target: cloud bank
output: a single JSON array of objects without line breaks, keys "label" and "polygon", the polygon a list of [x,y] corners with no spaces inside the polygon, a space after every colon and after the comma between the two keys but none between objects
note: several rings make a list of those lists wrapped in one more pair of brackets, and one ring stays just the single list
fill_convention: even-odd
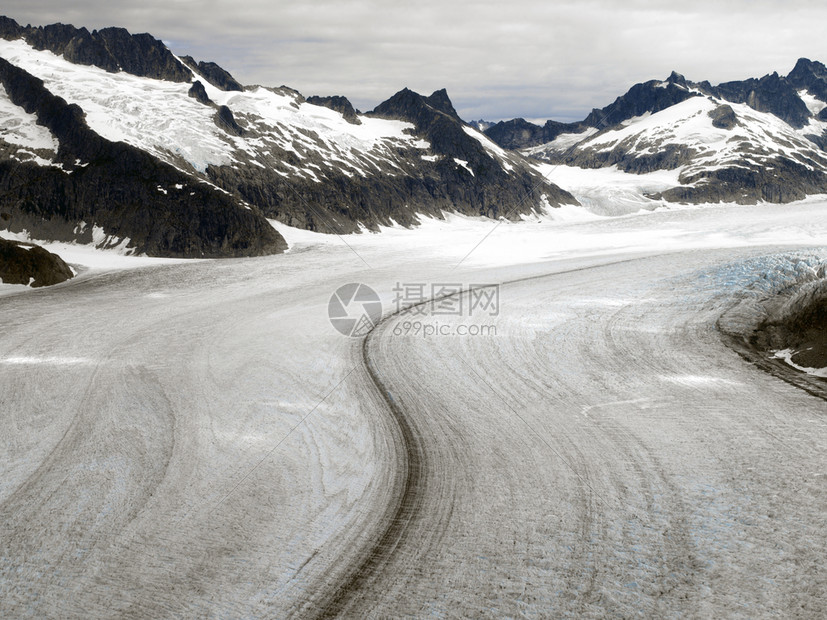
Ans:
[{"label": "cloud bank", "polygon": [[6,0],[2,12],[20,22],[38,25],[60,22],[93,28],[117,25],[134,32],[149,32],[165,41],[175,52],[218,62],[245,84],[288,85],[307,95],[343,94],[360,109],[370,109],[405,86],[425,94],[446,87],[462,118],[496,120],[516,117],[580,121],[592,108],[606,105],[636,82],[665,77],[674,69],[692,80],[724,81],[790,71],[800,56],[827,62],[827,43],[819,25],[827,22],[827,6],[819,2],[737,1],[655,2],[650,0],[554,2],[526,0],[499,1],[429,0],[405,4],[387,0],[273,2],[258,0],[145,0],[139,5],[123,6],[100,0],[83,0],[71,3],[37,0]]}]

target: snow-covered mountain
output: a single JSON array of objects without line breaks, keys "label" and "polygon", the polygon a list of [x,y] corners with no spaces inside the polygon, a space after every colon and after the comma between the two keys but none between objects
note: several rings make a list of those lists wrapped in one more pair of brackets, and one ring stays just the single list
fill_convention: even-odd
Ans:
[{"label": "snow-covered mountain", "polygon": [[23,27],[4,17],[0,22],[0,183],[5,227],[63,239],[99,240],[153,254],[189,256],[254,254],[278,251],[285,245],[264,218],[323,232],[345,233],[392,223],[414,224],[417,213],[438,214],[444,210],[492,217],[536,211],[551,205],[576,202],[572,196],[550,183],[522,155],[505,151],[458,117],[444,89],[426,97],[405,89],[368,114],[358,114],[344,97],[305,97],[288,87],[242,86],[219,65],[177,57],[151,35],[132,35],[118,27],[91,32],[69,26]]},{"label": "snow-covered mountain", "polygon": [[788,202],[812,194],[827,192],[827,120],[827,69],[820,63],[801,58],[787,77],[775,75],[712,86],[707,82],[693,83],[674,72],[665,80],[656,80],[636,85],[609,106],[592,112],[583,122],[571,124],[549,122],[543,127],[518,119],[493,126],[485,133],[502,146],[519,149],[524,154],[547,162],[587,168],[615,167],[627,173],[644,174],[659,170],[676,170],[678,185],[650,197],[681,202]]}]

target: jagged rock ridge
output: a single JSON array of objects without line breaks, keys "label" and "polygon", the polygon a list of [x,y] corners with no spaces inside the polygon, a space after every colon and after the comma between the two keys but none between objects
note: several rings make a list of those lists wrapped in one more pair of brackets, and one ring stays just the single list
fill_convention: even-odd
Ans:
[{"label": "jagged rock ridge", "polygon": [[674,72],[664,81],[654,80],[633,86],[629,91],[601,110],[594,110],[581,122],[557,127],[552,120],[543,127],[518,119],[491,126],[485,133],[502,145],[520,148],[523,154],[552,163],[591,168],[614,166],[627,173],[644,174],[659,170],[680,170],[678,187],[653,195],[653,199],[694,203],[727,201],[750,204],[758,201],[787,202],[827,191],[827,69],[822,64],[801,58],[787,77],[776,74],[713,86],[707,82],[693,83]]},{"label": "jagged rock ridge", "polygon": [[244,91],[243,86],[227,71],[214,62],[197,61],[190,56],[184,56],[180,59],[188,66],[200,74],[206,80],[215,87],[225,91]]},{"label": "jagged rock ridge", "polygon": [[340,113],[347,122],[355,124],[361,124],[357,112],[349,100],[342,96],[311,96],[306,99],[306,102],[315,105],[323,106]]},{"label": "jagged rock ridge", "polygon": [[110,72],[125,71],[134,75],[180,82],[189,82],[192,78],[192,73],[178,61],[162,42],[147,34],[130,34],[126,29],[113,27],[90,32],[85,28],[76,28],[72,25],[56,24],[43,27],[21,26],[9,18],[0,16],[0,37],[7,39],[23,38],[37,50],[48,50],[76,64],[97,66]]},{"label": "jagged rock ridge", "polygon": [[[132,158],[131,175],[146,182],[145,192],[127,192],[153,202],[155,192],[169,199],[178,185],[208,193],[213,204],[241,206],[251,219],[262,214],[292,225],[327,232],[346,233],[393,223],[416,224],[418,212],[440,217],[443,210],[490,217],[513,216],[575,201],[572,196],[546,181],[523,156],[504,151],[460,119],[444,89],[426,97],[405,90],[399,96],[410,99],[410,109],[396,108],[394,98],[368,115],[360,115],[344,97],[304,97],[290,88],[243,87],[219,66],[158,52],[155,72],[130,62],[127,42],[116,47],[116,54],[66,55],[66,49],[92,49],[124,33],[91,32],[69,26],[31,28],[6,20],[0,23],[4,56],[20,69],[43,81],[42,88],[77,111],[75,123],[113,148],[126,149]],[[102,177],[96,181],[114,190],[116,179],[103,180],[104,175],[117,173],[117,165],[90,159],[78,143],[71,152],[60,139],[60,153],[36,155],[10,146],[9,179],[24,167],[26,175],[46,179],[40,186],[71,197],[72,207],[95,169]],[[112,239],[129,237],[131,247],[141,248],[148,231],[111,219],[93,202],[84,202],[83,214],[60,215],[68,223],[58,234],[69,236],[89,235],[82,226],[95,210],[94,226],[104,226]],[[25,190],[14,184],[6,200],[14,201],[13,226],[44,227],[52,214],[35,211],[45,209],[47,189]],[[159,252],[263,252],[272,247],[273,238],[251,242],[249,248],[241,248],[234,236],[232,241],[180,250],[180,242],[154,247]],[[141,44],[164,47],[160,41],[141,36]],[[61,56],[38,54],[34,43]],[[177,63],[176,71],[167,70],[167,55]],[[186,194],[178,204],[185,210],[191,208]],[[181,89],[170,89],[169,83],[181,83]],[[163,168],[163,178],[153,176]],[[84,118],[85,110],[96,112]]]}]

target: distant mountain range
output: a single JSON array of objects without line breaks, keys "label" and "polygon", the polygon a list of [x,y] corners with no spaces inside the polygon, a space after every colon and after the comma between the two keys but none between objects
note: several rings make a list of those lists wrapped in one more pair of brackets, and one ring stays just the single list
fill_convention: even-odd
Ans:
[{"label": "distant mountain range", "polygon": [[174,56],[163,43],[147,34],[132,35],[119,27],[93,31],[60,24],[26,28],[7,18],[0,18],[0,197],[1,226],[15,232],[26,230],[35,238],[70,240],[164,256],[237,256],[280,252],[286,244],[266,218],[321,232],[348,233],[395,223],[414,224],[421,213],[439,216],[443,210],[492,217],[538,212],[576,199],[544,178],[524,155],[504,150],[459,118],[444,89],[424,97],[405,88],[368,114],[358,114],[344,96],[306,98],[290,88],[244,87],[219,65]]},{"label": "distant mountain range", "polygon": [[191,257],[247,256],[282,252],[287,245],[269,220],[327,233],[350,233],[392,224],[415,225],[418,213],[439,216],[444,211],[497,218],[539,212],[578,201],[542,175],[536,161],[586,168],[611,167],[636,175],[666,169],[679,171],[678,184],[650,198],[683,202],[784,202],[827,191],[827,67],[802,58],[790,74],[719,84],[689,82],[679,74],[636,85],[606,108],[594,110],[582,122],[539,125],[520,119],[496,123],[462,121],[444,89],[427,96],[403,89],[368,113],[359,113],[344,96],[305,96],[287,87],[244,86],[217,64],[178,56],[149,34],[133,35],[120,27],[94,31],[63,24],[32,28],[0,16],[0,230],[29,233],[33,238],[74,241],[153,255]]},{"label": "distant mountain range", "polygon": [[657,170],[679,170],[679,185],[651,197],[671,201],[701,203],[722,201],[751,204],[759,201],[788,202],[827,191],[827,68],[821,63],[801,58],[787,76],[772,75],[713,86],[708,82],[693,83],[674,72],[666,79],[637,84],[607,107],[593,110],[581,123],[548,122],[542,127],[519,118],[487,126],[484,133],[501,146],[546,162],[589,168],[614,166],[625,172],[643,174]]}]

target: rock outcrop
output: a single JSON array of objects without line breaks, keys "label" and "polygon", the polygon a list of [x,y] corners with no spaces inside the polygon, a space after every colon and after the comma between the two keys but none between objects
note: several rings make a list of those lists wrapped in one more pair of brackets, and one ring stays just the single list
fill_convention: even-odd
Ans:
[{"label": "rock outcrop", "polygon": [[21,243],[0,238],[0,282],[7,284],[20,284],[35,287],[49,286],[60,283],[72,278],[74,274],[69,266],[57,255],[52,253],[37,245]]},{"label": "rock outcrop", "polygon": [[184,56],[180,59],[186,64],[193,69],[206,80],[215,87],[225,91],[244,91],[243,86],[227,71],[214,62],[197,61],[190,56]]},{"label": "rock outcrop", "polygon": [[182,65],[161,41],[148,34],[131,34],[125,29],[112,27],[90,32],[85,28],[76,28],[72,25],[58,24],[35,27],[29,26],[23,27],[7,17],[0,17],[0,37],[7,39],[23,38],[37,50],[48,50],[76,64],[97,66],[110,72],[124,71],[140,77],[147,77],[177,82],[189,82],[192,78],[192,72]]},{"label": "rock outcrop", "polygon": [[311,104],[325,107],[340,113],[347,122],[354,124],[362,124],[358,117],[357,112],[349,100],[342,96],[311,96],[306,99],[306,102]]}]

